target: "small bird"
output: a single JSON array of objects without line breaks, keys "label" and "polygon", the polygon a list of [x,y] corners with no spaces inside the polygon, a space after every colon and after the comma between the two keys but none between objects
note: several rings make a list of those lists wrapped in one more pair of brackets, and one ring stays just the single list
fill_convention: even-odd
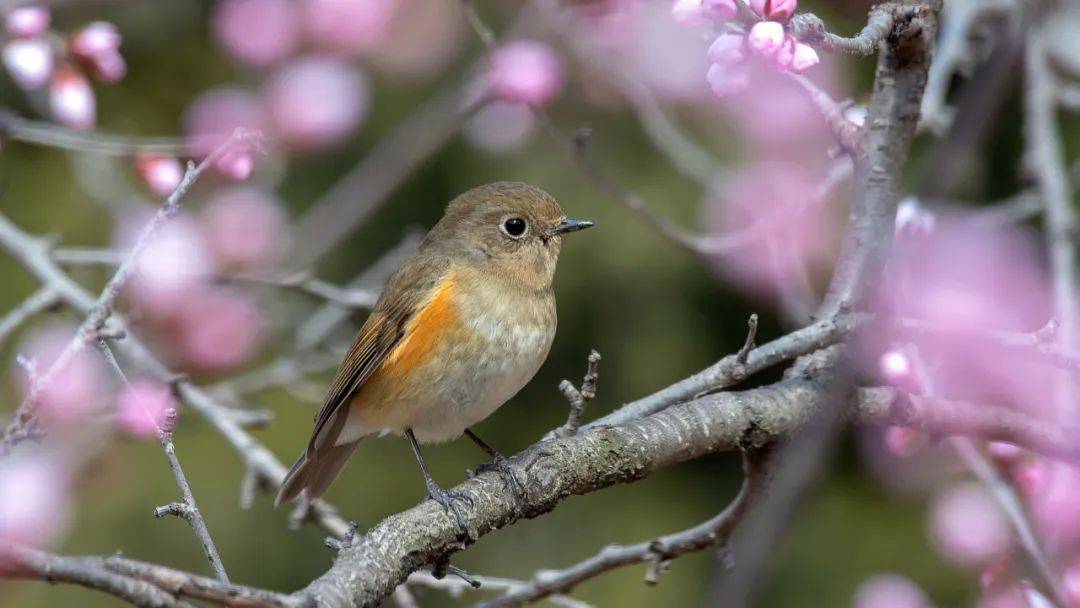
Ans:
[{"label": "small bird", "polygon": [[523,183],[500,182],[475,188],[454,199],[419,247],[390,278],[374,309],[358,333],[328,390],[307,446],[288,473],[277,495],[276,505],[295,499],[302,491],[310,501],[321,496],[336,479],[362,438],[378,433],[402,434],[408,439],[424,477],[429,497],[447,509],[464,529],[463,519],[453,503],[456,497],[433,481],[419,444],[448,441],[465,434],[500,465],[503,457],[468,428],[489,416],[531,380],[547,356],[557,327],[553,279],[564,235],[593,226],[592,222],[567,219],[557,202],[547,192]]}]

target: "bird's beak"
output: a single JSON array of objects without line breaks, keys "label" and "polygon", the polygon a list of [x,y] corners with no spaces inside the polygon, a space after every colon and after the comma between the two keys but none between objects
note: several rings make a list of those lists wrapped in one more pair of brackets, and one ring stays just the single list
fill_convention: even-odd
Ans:
[{"label": "bird's beak", "polygon": [[560,235],[563,234],[583,230],[594,226],[594,222],[585,220],[564,219],[554,230],[554,234]]}]

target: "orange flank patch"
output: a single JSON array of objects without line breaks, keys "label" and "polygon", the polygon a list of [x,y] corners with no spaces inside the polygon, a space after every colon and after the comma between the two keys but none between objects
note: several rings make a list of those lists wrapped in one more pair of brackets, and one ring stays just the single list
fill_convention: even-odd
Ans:
[{"label": "orange flank patch", "polygon": [[381,370],[391,374],[402,374],[422,364],[435,354],[436,348],[441,341],[459,321],[459,311],[455,298],[455,279],[451,276],[440,285],[431,299],[414,317],[409,323],[407,333],[403,340],[389,355]]}]

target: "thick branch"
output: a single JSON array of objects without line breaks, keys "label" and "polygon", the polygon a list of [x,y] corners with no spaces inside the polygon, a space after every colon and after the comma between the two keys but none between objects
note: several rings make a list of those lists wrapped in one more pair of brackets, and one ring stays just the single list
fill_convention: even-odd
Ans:
[{"label": "thick branch", "polygon": [[883,40],[889,35],[897,18],[901,15],[910,17],[911,6],[904,7],[896,3],[885,3],[873,7],[869,14],[868,22],[856,36],[847,38],[828,32],[823,21],[815,15],[810,13],[797,14],[791,19],[789,27],[795,37],[817,48],[829,51],[837,51],[858,56],[868,56],[874,54]]}]

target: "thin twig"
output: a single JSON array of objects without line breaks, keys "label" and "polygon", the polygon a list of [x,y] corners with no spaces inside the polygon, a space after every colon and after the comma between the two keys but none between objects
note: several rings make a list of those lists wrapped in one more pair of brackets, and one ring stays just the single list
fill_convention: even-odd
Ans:
[{"label": "thin twig", "polygon": [[229,281],[242,281],[286,288],[296,289],[348,309],[369,309],[373,307],[378,297],[378,291],[362,289],[340,287],[329,282],[312,276],[308,270],[285,276],[235,275],[224,278]]},{"label": "thin twig", "polygon": [[41,287],[0,319],[0,345],[4,342],[11,334],[32,317],[54,306],[59,300],[58,294],[48,287]]},{"label": "thin twig", "polygon": [[[182,180],[151,219],[142,229],[128,256],[102,290],[75,335],[48,370],[32,383],[12,422],[0,434],[0,455],[12,448],[10,439],[26,427],[34,425],[34,416],[44,389],[60,375],[77,355],[95,338],[110,316],[112,307],[135,270],[140,257],[158,231],[179,212],[181,200],[206,169],[238,145],[250,145],[256,137],[250,133],[239,131],[197,165],[190,162]],[[32,247],[38,250],[44,249],[47,245],[38,241]]]},{"label": "thin twig", "polygon": [[[230,583],[219,553],[196,501],[192,490],[177,456],[172,438],[172,429],[175,425],[176,409],[170,408],[165,414],[163,426],[148,412],[144,412],[148,420],[153,424],[175,481],[183,496],[183,502],[169,504],[154,510],[155,517],[161,518],[167,515],[173,515],[185,520],[192,529],[203,548],[206,557],[219,580],[225,583]],[[130,386],[127,377],[107,342],[99,338],[98,348],[125,386]]]},{"label": "thin twig", "polygon": [[142,152],[189,156],[206,147],[207,141],[201,141],[197,138],[144,137],[122,136],[98,132],[88,132],[67,128],[52,122],[37,121],[20,117],[9,111],[0,109],[0,134],[11,140],[79,152],[85,152],[115,156],[130,156]]},{"label": "thin twig", "polygon": [[586,406],[596,395],[596,388],[598,377],[598,366],[601,360],[601,356],[596,350],[592,350],[587,359],[587,371],[583,379],[580,391],[575,387],[571,381],[563,379],[558,387],[570,404],[570,409],[566,423],[549,433],[550,437],[565,437],[577,433],[581,423],[581,418]]},{"label": "thin twig", "polygon": [[691,528],[633,545],[609,545],[593,556],[565,569],[540,571],[526,584],[510,589],[500,597],[479,604],[479,608],[499,608],[520,605],[540,600],[554,593],[567,592],[577,585],[612,570],[632,564],[650,563],[646,576],[646,584],[657,584],[659,572],[665,569],[670,561],[683,555],[726,543],[731,533],[766,486],[766,475],[760,459],[761,455],[753,452],[744,452],[744,481],[739,492],[729,505],[714,517]]},{"label": "thin twig", "polygon": [[847,38],[828,32],[823,21],[812,13],[801,13],[794,16],[789,23],[789,27],[795,37],[806,43],[823,50],[836,51],[858,56],[868,56],[877,52],[879,45],[891,31],[897,18],[902,14],[912,15],[912,8],[898,3],[883,3],[873,7],[870,11],[867,23],[856,37]]},{"label": "thin twig", "polygon": [[748,360],[749,354],[756,346],[755,342],[758,326],[758,314],[752,313],[748,320],[748,332],[743,346],[737,354],[736,359],[739,363],[745,365]]}]

